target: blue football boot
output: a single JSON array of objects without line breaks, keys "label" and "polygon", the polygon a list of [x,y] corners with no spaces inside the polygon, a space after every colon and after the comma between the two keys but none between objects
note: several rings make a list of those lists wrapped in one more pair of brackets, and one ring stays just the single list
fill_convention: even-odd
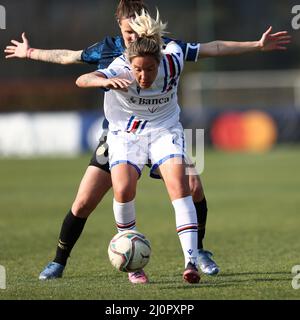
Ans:
[{"label": "blue football boot", "polygon": [[211,258],[213,254],[206,250],[200,249],[198,250],[199,258],[199,265],[202,272],[207,275],[216,275],[219,273],[220,269],[216,263]]},{"label": "blue football boot", "polygon": [[47,280],[52,279],[61,278],[64,270],[65,266],[55,262],[50,262],[40,274],[39,277],[40,280]]}]

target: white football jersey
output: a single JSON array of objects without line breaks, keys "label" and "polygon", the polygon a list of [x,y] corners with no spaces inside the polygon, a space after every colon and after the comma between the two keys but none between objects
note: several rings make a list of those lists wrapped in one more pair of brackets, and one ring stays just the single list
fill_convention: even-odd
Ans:
[{"label": "white football jersey", "polygon": [[135,79],[131,70],[131,66],[124,55],[117,58],[105,69],[97,70],[102,73],[108,78],[116,78],[114,77],[124,78],[133,81],[127,92],[116,90],[110,90],[105,92],[104,105],[104,112],[109,124],[109,130],[114,131],[120,130],[140,134],[146,134],[159,128],[168,128],[173,126],[178,123],[179,119],[180,110],[177,99],[177,93],[179,78],[183,68],[183,63],[184,59],[182,49],[174,42],[170,42],[163,51],[163,57],[160,63],[157,76],[151,87],[147,89],[141,89]]}]

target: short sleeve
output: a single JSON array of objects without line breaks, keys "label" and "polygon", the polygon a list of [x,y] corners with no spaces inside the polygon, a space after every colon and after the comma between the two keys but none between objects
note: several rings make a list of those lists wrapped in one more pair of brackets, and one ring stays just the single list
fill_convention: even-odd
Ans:
[{"label": "short sleeve", "polygon": [[130,68],[126,62],[123,56],[116,58],[107,68],[99,69],[98,68],[97,72],[100,72],[105,75],[108,79],[117,77],[130,80],[133,80],[133,76]]},{"label": "short sleeve", "polygon": [[163,36],[163,40],[165,44],[166,45],[167,45],[172,42],[175,42],[181,49],[183,53],[183,59],[186,61],[196,62],[198,59],[198,57],[201,45],[200,43],[194,43],[184,42],[180,40],[164,37]]}]

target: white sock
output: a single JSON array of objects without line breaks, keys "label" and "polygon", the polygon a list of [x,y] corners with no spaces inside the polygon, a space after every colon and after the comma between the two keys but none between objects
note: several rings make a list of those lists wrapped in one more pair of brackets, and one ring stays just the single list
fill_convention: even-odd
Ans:
[{"label": "white sock", "polygon": [[185,268],[189,262],[198,265],[198,252],[197,248],[198,234],[198,224],[196,210],[191,196],[187,197],[183,198],[172,201],[173,206],[175,210],[176,224],[177,232],[179,236],[180,241],[184,255],[185,261]]},{"label": "white sock", "polygon": [[137,227],[136,226],[135,201],[135,200],[125,203],[121,203],[117,202],[114,198],[113,203],[113,207],[114,215],[118,231],[119,232],[127,230],[133,230]]}]

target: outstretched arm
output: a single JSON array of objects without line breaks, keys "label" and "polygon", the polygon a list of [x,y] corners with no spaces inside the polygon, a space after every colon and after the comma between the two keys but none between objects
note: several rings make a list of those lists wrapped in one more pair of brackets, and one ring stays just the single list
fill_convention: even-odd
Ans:
[{"label": "outstretched arm", "polygon": [[4,51],[7,59],[12,58],[25,58],[47,62],[55,63],[60,64],[69,64],[82,63],[81,58],[82,50],[77,51],[69,50],[48,50],[31,48],[24,32],[22,34],[22,42],[17,41],[15,40],[11,40],[12,45],[7,46]]},{"label": "outstretched arm", "polygon": [[111,89],[127,91],[128,86],[130,85],[132,81],[126,79],[116,78],[112,78],[108,79],[103,73],[95,71],[95,72],[88,73],[81,76],[76,80],[76,85],[79,87],[83,88],[98,87],[107,89]]},{"label": "outstretched arm", "polygon": [[261,39],[257,41],[245,42],[223,41],[215,41],[201,44],[200,50],[198,58],[212,57],[223,56],[238,55],[251,52],[260,51],[287,50],[286,45],[291,42],[291,37],[287,31],[283,31],[275,33],[271,33],[272,31],[272,27],[268,27],[270,28],[262,35]]}]

